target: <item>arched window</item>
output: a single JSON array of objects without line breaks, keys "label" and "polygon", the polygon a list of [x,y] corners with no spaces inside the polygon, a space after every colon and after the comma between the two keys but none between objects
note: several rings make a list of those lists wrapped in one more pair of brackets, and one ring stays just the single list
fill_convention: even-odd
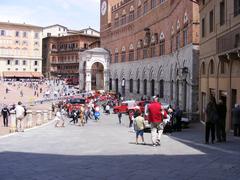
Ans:
[{"label": "arched window", "polygon": [[144,82],[143,91],[144,95],[147,95],[147,80],[145,78]]},{"label": "arched window", "polygon": [[116,79],[115,82],[115,87],[116,85],[115,90],[116,88],[116,93],[118,93],[119,92],[118,87],[118,79]]},{"label": "arched window", "polygon": [[109,82],[109,89],[111,92],[112,88],[112,79],[110,77]]},{"label": "arched window", "polygon": [[129,88],[130,93],[133,93],[133,79],[130,79],[129,84],[130,90]]},{"label": "arched window", "polygon": [[138,79],[137,82],[137,94],[141,93],[140,92],[140,79]]},{"label": "arched window", "polygon": [[222,61],[220,63],[220,72],[221,74],[225,74],[226,72],[226,68],[225,70],[226,65],[225,67],[225,63],[226,62]]},{"label": "arched window", "polygon": [[121,62],[125,62],[126,60],[126,50],[124,46],[122,49],[121,60]]},{"label": "arched window", "polygon": [[213,60],[211,60],[209,66],[210,73],[211,75],[214,74],[215,69],[214,68],[214,64]]},{"label": "arched window", "polygon": [[159,94],[160,98],[164,98],[164,80],[160,80],[159,85]]},{"label": "arched window", "polygon": [[156,7],[157,1],[158,0],[151,0],[151,9],[155,7]]},{"label": "arched window", "polygon": [[151,83],[151,96],[154,96],[155,94],[155,80],[152,80]]},{"label": "arched window", "polygon": [[132,6],[130,7],[129,18],[129,22],[133,21],[134,19],[134,7]]},{"label": "arched window", "polygon": [[204,75],[206,74],[205,66],[205,62],[202,63],[201,74]]},{"label": "arched window", "polygon": [[132,43],[129,48],[129,61],[134,61],[134,48]]}]

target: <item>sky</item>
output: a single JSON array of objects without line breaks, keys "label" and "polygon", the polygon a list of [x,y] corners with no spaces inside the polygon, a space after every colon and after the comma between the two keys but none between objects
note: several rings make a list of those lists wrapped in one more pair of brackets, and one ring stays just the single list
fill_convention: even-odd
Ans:
[{"label": "sky", "polygon": [[59,24],[65,26],[70,29],[78,30],[86,28],[90,26],[91,27],[97,30],[101,29],[100,28],[100,0],[1,0],[0,9],[0,21],[5,22],[9,21],[15,23],[23,23],[41,26],[47,26],[55,24]]}]

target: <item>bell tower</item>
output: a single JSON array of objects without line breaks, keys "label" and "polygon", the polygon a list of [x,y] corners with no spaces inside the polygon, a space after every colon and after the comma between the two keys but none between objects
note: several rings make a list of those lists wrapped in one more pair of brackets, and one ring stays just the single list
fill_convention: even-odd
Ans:
[{"label": "bell tower", "polygon": [[108,0],[101,0],[100,7],[100,30],[103,31],[105,30],[108,25],[109,15],[108,11],[110,11],[108,10],[112,8],[109,7],[109,3]]}]

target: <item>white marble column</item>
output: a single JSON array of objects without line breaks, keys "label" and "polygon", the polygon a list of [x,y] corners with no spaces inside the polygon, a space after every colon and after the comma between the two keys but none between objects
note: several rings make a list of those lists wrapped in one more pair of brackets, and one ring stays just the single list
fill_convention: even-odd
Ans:
[{"label": "white marble column", "polygon": [[92,90],[91,87],[91,70],[87,69],[86,72],[86,87],[85,88],[87,89],[84,89],[88,92]]},{"label": "white marble column", "polygon": [[13,111],[10,111],[10,133],[16,132],[17,125],[16,118],[16,114],[15,110],[11,110]]},{"label": "white marble column", "polygon": [[31,128],[33,123],[32,118],[32,111],[31,110],[27,110],[27,118],[26,116],[27,122],[27,128]]},{"label": "white marble column", "polygon": [[43,123],[47,123],[48,121],[48,110],[44,110],[43,113]]},{"label": "white marble column", "polygon": [[42,124],[42,111],[38,110],[37,112],[36,110],[36,125],[38,126]]},{"label": "white marble column", "polygon": [[49,121],[52,120],[52,110],[53,109],[49,108],[48,113],[48,119]]}]

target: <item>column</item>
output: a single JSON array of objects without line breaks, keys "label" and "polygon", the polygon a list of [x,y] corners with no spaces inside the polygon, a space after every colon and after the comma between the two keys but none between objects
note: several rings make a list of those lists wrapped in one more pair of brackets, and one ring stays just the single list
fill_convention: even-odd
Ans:
[{"label": "column", "polygon": [[52,120],[52,110],[53,109],[49,108],[48,113],[48,119],[49,121]]},{"label": "column", "polygon": [[90,90],[91,92],[91,70],[87,69],[86,72],[86,84],[85,91],[89,92]]},{"label": "column", "polygon": [[42,124],[42,112],[43,111],[39,110],[37,111],[36,112],[36,125],[38,126]]},{"label": "column", "polygon": [[43,122],[46,123],[48,122],[48,110],[44,110],[43,113]]},{"label": "column", "polygon": [[[104,79],[103,77],[104,81],[104,89],[105,91],[109,91],[109,70],[105,70],[104,73]],[[113,80],[112,81],[113,83]],[[113,86],[112,85],[112,87],[113,87]]]},{"label": "column", "polygon": [[17,123],[16,120],[16,115],[15,110],[11,110],[13,111],[10,111],[10,133],[16,132]]},{"label": "column", "polygon": [[32,111],[31,110],[27,110],[26,114],[27,112],[27,118],[26,116],[27,120],[27,128],[31,128],[32,126],[32,122],[33,124],[32,119]]}]

